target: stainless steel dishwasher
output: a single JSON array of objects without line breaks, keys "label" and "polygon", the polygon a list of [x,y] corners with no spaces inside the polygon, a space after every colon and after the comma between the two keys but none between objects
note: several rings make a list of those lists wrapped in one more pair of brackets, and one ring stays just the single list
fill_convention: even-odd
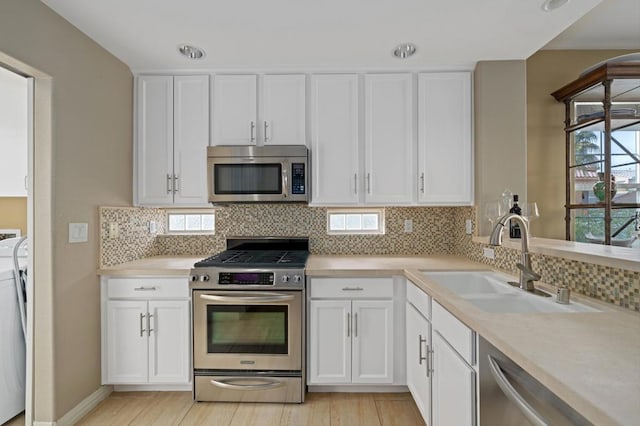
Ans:
[{"label": "stainless steel dishwasher", "polygon": [[479,346],[480,426],[500,426],[543,425],[555,426],[570,425],[593,425],[576,411],[483,338],[479,336]]}]

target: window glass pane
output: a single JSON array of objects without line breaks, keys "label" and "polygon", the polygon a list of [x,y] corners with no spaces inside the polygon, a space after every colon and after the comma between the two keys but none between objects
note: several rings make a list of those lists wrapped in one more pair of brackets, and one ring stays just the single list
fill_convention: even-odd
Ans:
[{"label": "window glass pane", "polygon": [[210,231],[214,231],[215,229],[215,222],[214,215],[212,214],[203,214],[202,217],[202,230]]},{"label": "window glass pane", "polygon": [[363,214],[363,224],[362,229],[365,230],[377,230],[379,229],[378,220],[378,214]]},{"label": "window glass pane", "polygon": [[346,229],[349,230],[361,230],[362,228],[362,215],[360,214],[347,214],[346,217]]},{"label": "window glass pane", "polygon": [[186,225],[185,229],[188,231],[198,231],[202,229],[201,222],[201,215],[199,214],[190,214],[186,215]]},{"label": "window glass pane", "polygon": [[332,213],[334,214],[330,214],[330,225],[329,223],[330,230],[344,230],[345,228],[345,216],[344,214],[340,214]]},{"label": "window glass pane", "polygon": [[170,214],[169,217],[169,231],[181,231],[185,230],[185,216],[180,214]]}]

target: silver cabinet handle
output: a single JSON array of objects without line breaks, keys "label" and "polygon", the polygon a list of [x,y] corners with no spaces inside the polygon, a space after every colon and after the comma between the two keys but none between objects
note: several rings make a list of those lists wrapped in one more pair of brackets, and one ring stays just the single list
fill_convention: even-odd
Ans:
[{"label": "silver cabinet handle", "polygon": [[367,173],[367,193],[370,194],[371,192],[370,177],[370,173]]},{"label": "silver cabinet handle", "polygon": [[[423,357],[422,350],[422,344],[425,343],[426,343],[426,338],[423,339],[422,335],[419,335],[419,365],[423,364],[422,363],[422,361],[424,361],[428,359],[428,357]],[[428,375],[428,366],[427,364],[427,377]]]},{"label": "silver cabinet handle", "polygon": [[134,288],[134,291],[156,291],[156,287],[154,286],[149,287],[141,286],[139,287]]},{"label": "silver cabinet handle", "polygon": [[361,287],[344,287],[343,286],[342,291],[362,291],[365,290]]},{"label": "silver cabinet handle", "polygon": [[139,322],[140,326],[140,337],[143,337],[146,330],[146,329],[142,328],[144,327],[143,322],[146,316],[145,314],[141,313],[140,314]]},{"label": "silver cabinet handle", "polygon": [[354,173],[354,194],[357,194],[358,193],[357,180],[357,173]]},{"label": "silver cabinet handle", "polygon": [[199,295],[201,299],[214,301],[239,303],[246,302],[256,302],[263,303],[274,302],[289,301],[294,299],[294,295],[284,295],[276,293],[262,292],[252,292],[250,293],[237,293],[233,296],[229,296],[222,293],[217,294],[215,293]]},{"label": "silver cabinet handle", "polygon": [[174,174],[173,177],[173,193],[178,193],[180,189],[179,182],[180,184],[179,175]]},{"label": "silver cabinet handle", "polygon": [[250,124],[250,140],[251,142],[255,142],[255,125],[254,121],[251,121]]},{"label": "silver cabinet handle", "polygon": [[24,179],[24,189],[27,190],[28,190],[28,176],[25,176]]},{"label": "silver cabinet handle", "polygon": [[269,125],[268,121],[265,120],[264,123],[264,135],[263,140],[264,138],[264,143],[266,143],[269,141],[270,137],[268,133],[270,125]]},{"label": "silver cabinet handle", "polygon": [[149,313],[147,313],[147,336],[150,337],[150,336],[151,331],[155,331],[151,328],[151,318],[154,316]]},{"label": "silver cabinet handle", "polygon": [[347,337],[350,337],[350,332],[351,326],[350,315],[352,314],[348,313],[347,314]]},{"label": "silver cabinet handle", "polygon": [[434,363],[433,356],[434,358],[434,353],[433,349],[430,348],[429,345],[426,345],[426,357],[427,377],[431,376],[433,374],[434,370]]},{"label": "silver cabinet handle", "polygon": [[167,181],[166,184],[167,194],[172,193],[173,189],[172,188],[172,181],[173,183],[172,176],[169,174],[167,174],[166,177]]},{"label": "silver cabinet handle", "polygon": [[354,336],[357,337],[358,337],[358,318],[357,311],[354,315]]},{"label": "silver cabinet handle", "polygon": [[421,173],[420,180],[421,183],[419,184],[421,185],[420,188],[421,193],[424,194],[425,190],[425,180],[424,173]]},{"label": "silver cabinet handle", "polygon": [[[238,390],[242,391],[251,390],[261,390],[278,388],[285,385],[285,383],[277,380],[272,380],[252,378],[236,377],[238,378],[231,378],[223,380],[210,380],[211,384],[218,387],[231,390]],[[248,382],[251,384],[240,384],[243,382]],[[255,384],[255,382],[263,382],[261,383]]]},{"label": "silver cabinet handle", "polygon": [[525,417],[535,426],[547,426],[548,424],[544,418],[516,391],[500,369],[494,357],[488,355],[489,366],[492,374],[498,385],[508,399],[515,404]]}]

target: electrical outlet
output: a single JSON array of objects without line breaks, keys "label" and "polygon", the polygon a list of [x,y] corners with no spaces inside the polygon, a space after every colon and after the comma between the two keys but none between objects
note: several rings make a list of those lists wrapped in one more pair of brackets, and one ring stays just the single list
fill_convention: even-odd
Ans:
[{"label": "electrical outlet", "polygon": [[404,222],[404,232],[407,233],[412,233],[413,231],[413,221],[410,219],[406,219]]},{"label": "electrical outlet", "polygon": [[154,234],[158,233],[157,232],[157,225],[156,221],[150,221],[149,224],[149,233]]},{"label": "electrical outlet", "polygon": [[466,219],[465,222],[465,230],[466,234],[472,234],[473,230],[472,220],[470,219]]},{"label": "electrical outlet", "polygon": [[491,248],[487,247],[484,247],[483,250],[483,256],[490,259],[495,259],[495,250]]},{"label": "electrical outlet", "polygon": [[116,222],[110,222],[109,225],[109,238],[111,239],[115,239],[119,238],[119,230],[118,223]]}]

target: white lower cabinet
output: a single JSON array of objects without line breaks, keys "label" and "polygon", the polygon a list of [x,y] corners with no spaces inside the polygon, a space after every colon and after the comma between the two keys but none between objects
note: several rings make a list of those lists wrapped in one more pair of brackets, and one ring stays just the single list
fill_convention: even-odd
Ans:
[{"label": "white lower cabinet", "polygon": [[[394,384],[394,323],[393,278],[369,279],[311,279],[309,310],[309,345],[308,384]],[[371,300],[374,298],[386,298],[386,300]]]},{"label": "white lower cabinet", "polygon": [[426,424],[430,426],[477,425],[476,384],[476,334],[435,301],[409,281],[407,284],[406,325],[407,384]]},{"label": "white lower cabinet", "polygon": [[189,384],[191,375],[190,360],[190,306],[187,279],[136,279],[103,279],[103,332],[103,384],[126,385],[165,384]]}]

